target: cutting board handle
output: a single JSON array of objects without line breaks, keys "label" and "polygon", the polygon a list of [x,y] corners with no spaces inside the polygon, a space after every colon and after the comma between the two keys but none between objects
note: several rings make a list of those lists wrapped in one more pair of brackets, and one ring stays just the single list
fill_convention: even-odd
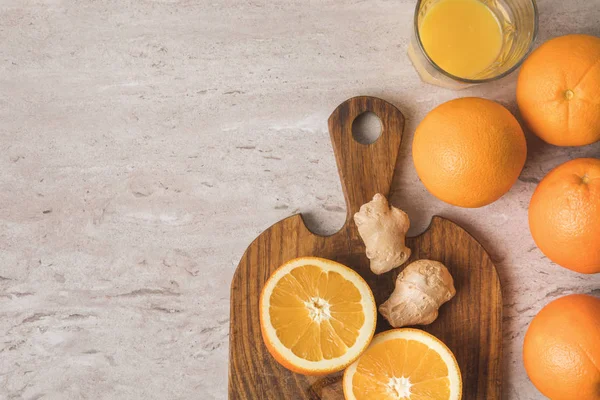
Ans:
[{"label": "cutting board handle", "polygon": [[[395,106],[381,99],[367,96],[361,96],[352,98],[339,105],[331,115],[328,121],[329,130],[347,207],[346,227],[350,227],[353,223],[353,216],[359,209],[361,205],[371,200],[377,192],[388,196],[389,194],[404,127],[404,116]],[[370,144],[361,144],[353,138],[352,126],[354,121],[363,112],[372,112],[378,116],[381,122],[381,133],[378,139]]]}]

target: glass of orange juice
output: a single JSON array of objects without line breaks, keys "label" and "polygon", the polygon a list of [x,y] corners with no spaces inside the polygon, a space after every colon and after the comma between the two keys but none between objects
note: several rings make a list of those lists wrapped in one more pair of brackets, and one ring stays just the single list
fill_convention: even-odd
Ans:
[{"label": "glass of orange juice", "polygon": [[416,7],[414,22],[414,30],[408,50],[409,56],[421,78],[426,82],[453,89],[461,89],[469,86],[494,80],[507,75],[516,69],[531,50],[537,33],[538,18],[535,0],[419,0]]}]

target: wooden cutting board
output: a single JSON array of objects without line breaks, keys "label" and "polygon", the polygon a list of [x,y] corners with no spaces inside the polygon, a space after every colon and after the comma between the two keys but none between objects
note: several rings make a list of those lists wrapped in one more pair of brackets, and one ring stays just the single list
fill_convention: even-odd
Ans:
[{"label": "wooden cutting board", "polygon": [[[313,234],[306,227],[301,216],[296,214],[273,225],[252,242],[241,259],[231,284],[231,305],[229,361],[229,399],[289,399],[294,400],[313,399],[339,400],[344,398],[341,386],[341,373],[320,377],[308,377],[290,372],[278,364],[271,356],[263,344],[260,331],[258,306],[261,289],[272,272],[283,263],[293,258],[303,256],[318,256],[338,261],[358,271],[369,284],[374,293],[378,305],[385,301],[393,290],[396,276],[402,267],[379,276],[370,271],[365,249],[353,220],[354,213],[377,193],[389,194],[404,125],[404,117],[396,107],[380,99],[371,97],[355,97],[341,104],[329,118],[329,129],[347,206],[346,223],[340,231],[328,237]],[[429,326],[419,327],[442,339],[454,353],[461,369],[463,384],[463,399],[501,399],[502,298],[499,280],[494,266],[482,246],[460,226],[444,218],[434,216],[429,227],[419,236],[407,239],[407,246],[412,249],[411,261],[424,258],[437,260],[445,264],[454,278],[457,294],[452,300],[441,307],[438,319]],[[374,112],[381,120],[382,132],[378,140],[370,145],[363,145],[353,139],[352,124],[356,117],[366,111]],[[391,329],[384,318],[378,315],[377,332]]]}]

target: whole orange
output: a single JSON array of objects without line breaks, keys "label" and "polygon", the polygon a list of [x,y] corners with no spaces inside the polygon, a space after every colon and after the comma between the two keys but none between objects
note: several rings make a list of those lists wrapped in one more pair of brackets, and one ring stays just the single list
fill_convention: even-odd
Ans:
[{"label": "whole orange", "polygon": [[527,150],[524,134],[518,122],[508,110],[496,102],[484,99],[471,97],[452,100],[442,104],[429,112],[416,129],[412,147],[412,153],[416,171],[426,188],[436,197],[448,203],[463,207],[480,207],[493,202],[506,193],[516,181],[525,163]]},{"label": "whole orange", "polygon": [[600,38],[587,35],[574,34],[555,38],[546,42],[532,53],[522,65],[517,84],[517,102],[524,121],[535,134],[548,143],[560,146],[580,146],[590,144],[600,139]]},{"label": "whole orange", "polygon": [[533,239],[542,252],[552,261],[566,268],[582,273],[600,273],[600,159],[582,158],[569,161],[553,169],[540,183],[533,194],[529,207],[529,225]]},{"label": "whole orange", "polygon": [[600,400],[600,299],[589,295],[568,295],[553,301],[544,307],[533,319],[526,333],[523,348],[523,356],[525,368],[532,382],[541,393],[552,400]]}]

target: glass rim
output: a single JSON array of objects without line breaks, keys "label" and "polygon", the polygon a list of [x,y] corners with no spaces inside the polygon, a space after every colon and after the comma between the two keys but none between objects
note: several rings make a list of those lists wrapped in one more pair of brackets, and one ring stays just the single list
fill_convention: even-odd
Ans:
[{"label": "glass rim", "polygon": [[471,79],[458,77],[444,70],[432,60],[425,50],[420,37],[418,23],[418,15],[420,6],[424,0],[418,0],[415,9],[413,25],[415,37],[420,50],[427,60],[436,70],[452,80],[468,84],[479,84],[498,80],[508,75],[520,67],[529,54],[532,52],[538,31],[538,12],[536,0],[529,0],[533,8],[534,25],[533,32],[527,51],[523,55],[512,67],[500,74],[492,77],[481,79]]}]

